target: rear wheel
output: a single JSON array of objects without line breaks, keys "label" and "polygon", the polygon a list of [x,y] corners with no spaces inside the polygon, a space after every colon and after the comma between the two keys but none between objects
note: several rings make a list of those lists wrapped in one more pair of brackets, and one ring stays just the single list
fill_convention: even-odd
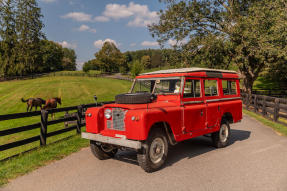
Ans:
[{"label": "rear wheel", "polygon": [[212,133],[212,139],[213,143],[216,148],[221,148],[225,147],[229,144],[230,136],[231,132],[230,134],[230,127],[228,122],[226,121],[222,121],[220,128],[220,130],[216,132]]},{"label": "rear wheel", "polygon": [[168,144],[167,139],[164,132],[159,130],[152,132],[145,144],[144,147],[137,155],[138,162],[141,167],[142,168],[147,172],[153,172],[160,169],[164,164],[166,160],[168,152]]},{"label": "rear wheel", "polygon": [[90,142],[90,146],[91,150],[95,157],[99,159],[99,160],[103,160],[108,159],[114,157],[117,152],[118,149],[113,147],[112,145],[99,143],[91,140]]}]

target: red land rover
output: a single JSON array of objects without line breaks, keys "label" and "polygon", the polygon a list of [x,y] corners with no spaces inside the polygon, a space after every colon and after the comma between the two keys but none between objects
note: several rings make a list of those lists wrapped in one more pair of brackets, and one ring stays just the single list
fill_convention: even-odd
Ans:
[{"label": "red land rover", "polygon": [[118,149],[127,148],[135,149],[137,153],[138,164],[147,172],[152,172],[161,168],[167,159],[168,147],[182,141],[207,134],[211,134],[212,141],[215,147],[219,148],[227,146],[231,135],[229,124],[241,121],[242,117],[242,102],[240,97],[239,76],[235,71],[219,70],[199,68],[184,68],[176,69],[164,70],[142,74],[136,77],[129,93],[117,95],[113,104],[108,104],[101,107],[91,108],[86,111],[86,132],[82,133],[82,137],[90,140],[90,145],[92,153],[100,160],[111,158],[115,155]]}]

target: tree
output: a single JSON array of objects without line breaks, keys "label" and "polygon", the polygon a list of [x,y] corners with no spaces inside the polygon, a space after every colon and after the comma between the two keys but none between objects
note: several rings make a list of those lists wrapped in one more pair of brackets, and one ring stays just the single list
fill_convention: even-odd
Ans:
[{"label": "tree", "polygon": [[0,75],[6,76],[15,74],[14,67],[15,67],[16,55],[16,50],[15,50],[17,42],[17,38],[15,22],[15,2],[12,0],[8,0],[6,1],[1,3],[1,9],[0,16],[1,20],[0,25],[0,36],[2,40],[0,44],[1,53],[0,68]]},{"label": "tree", "polygon": [[83,71],[86,72],[90,71],[91,70],[100,70],[100,64],[96,62],[98,61],[95,59],[94,59],[89,61],[85,63],[84,63],[83,67]]},{"label": "tree", "polygon": [[146,55],[142,57],[141,60],[141,64],[142,64],[144,68],[151,68],[151,59],[149,55]]},{"label": "tree", "polygon": [[18,43],[17,47],[18,57],[17,61],[16,72],[20,75],[32,73],[38,70],[40,63],[41,58],[39,57],[40,47],[40,40],[44,38],[44,35],[41,30],[44,26],[41,20],[42,17],[41,10],[38,6],[36,0],[18,0],[17,9],[16,23],[16,27],[18,35]]},{"label": "tree", "polygon": [[76,59],[77,57],[75,51],[73,49],[63,48],[63,52],[62,67],[63,70],[74,71],[76,70]]},{"label": "tree", "polygon": [[131,69],[131,73],[133,77],[135,77],[140,74],[143,70],[143,66],[139,60],[134,60],[136,61],[133,61]]},{"label": "tree", "polygon": [[116,46],[114,43],[110,42],[105,42],[101,50],[95,54],[97,61],[100,65],[100,69],[105,72],[118,72],[120,67],[124,62],[125,60],[124,56]]},{"label": "tree", "polygon": [[38,68],[38,72],[47,72],[58,71],[63,69],[62,62],[64,54],[61,45],[52,41],[45,40],[41,40],[40,45],[40,50],[41,64]]},{"label": "tree", "polygon": [[[160,11],[160,22],[148,27],[153,36],[158,38],[159,43],[163,44],[170,39],[174,39],[177,41],[182,41],[188,39],[188,43],[180,47],[187,55],[191,52],[197,52],[205,49],[210,50],[207,55],[201,54],[203,61],[210,59],[213,55],[217,55],[219,59],[211,60],[213,64],[217,62],[230,62],[229,58],[225,61],[224,57],[226,58],[230,57],[231,61],[237,66],[244,77],[244,88],[248,93],[252,93],[252,87],[254,82],[266,66],[271,65],[286,57],[286,22],[286,4],[285,0],[224,0],[203,0],[199,1],[195,0],[185,1],[184,0],[177,2],[173,0],[166,0],[167,4],[167,11]],[[209,49],[210,45],[215,46],[215,48]],[[217,50],[214,54],[212,50]]]}]

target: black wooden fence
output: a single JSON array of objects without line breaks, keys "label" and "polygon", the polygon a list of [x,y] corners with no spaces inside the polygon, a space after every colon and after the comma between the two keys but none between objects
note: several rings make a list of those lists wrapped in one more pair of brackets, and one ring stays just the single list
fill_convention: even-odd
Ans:
[{"label": "black wooden fence", "polygon": [[[86,109],[92,107],[96,107],[104,105],[104,104],[113,103],[112,101],[110,102],[104,102],[84,105],[67,107],[55,109],[38,111],[22,113],[18,113],[5,115],[0,115],[0,121],[24,118],[28,117],[39,116],[39,122],[34,124],[3,130],[0,131],[0,138],[4,136],[10,135],[27,131],[39,128],[39,135],[22,140],[17,141],[5,144],[0,146],[0,152],[3,151],[38,141],[40,146],[44,146],[48,143],[46,141],[48,137],[50,137],[64,133],[69,131],[76,130],[77,134],[81,134],[81,127],[85,126],[84,118]],[[51,132],[47,133],[48,126],[65,122],[69,122],[70,121],[76,121],[76,125]],[[54,120],[48,121],[48,114],[63,112],[76,111],[67,117],[62,118]]]},{"label": "black wooden fence", "polygon": [[287,125],[287,99],[279,98],[268,96],[252,94],[253,95],[249,96],[245,93],[241,93],[243,104],[245,105],[246,109],[259,113],[263,116],[274,121],[282,124]]},{"label": "black wooden fence", "polygon": [[283,98],[287,98],[287,90],[286,88],[282,88],[280,89],[254,89],[252,90],[252,94],[260,95],[264,95],[274,97]]}]

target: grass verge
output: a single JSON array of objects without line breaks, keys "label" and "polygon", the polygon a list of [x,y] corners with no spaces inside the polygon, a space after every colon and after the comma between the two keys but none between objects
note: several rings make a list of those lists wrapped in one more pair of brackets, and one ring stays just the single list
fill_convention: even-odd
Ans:
[{"label": "grass verge", "polygon": [[23,154],[22,155],[11,159],[4,162],[0,162],[0,187],[3,187],[9,180],[32,171],[51,162],[55,160],[59,160],[72,153],[78,151],[82,148],[88,146],[89,144],[88,140],[82,139],[78,134],[64,141],[56,142],[58,143],[48,145],[44,147],[38,149],[34,151]]},{"label": "grass verge", "polygon": [[267,119],[260,115],[253,112],[249,111],[245,109],[243,109],[243,113],[248,115],[254,118],[259,121],[265,125],[269,126],[270,127],[280,134],[281,135],[287,136],[287,127],[283,125],[272,121]]}]

